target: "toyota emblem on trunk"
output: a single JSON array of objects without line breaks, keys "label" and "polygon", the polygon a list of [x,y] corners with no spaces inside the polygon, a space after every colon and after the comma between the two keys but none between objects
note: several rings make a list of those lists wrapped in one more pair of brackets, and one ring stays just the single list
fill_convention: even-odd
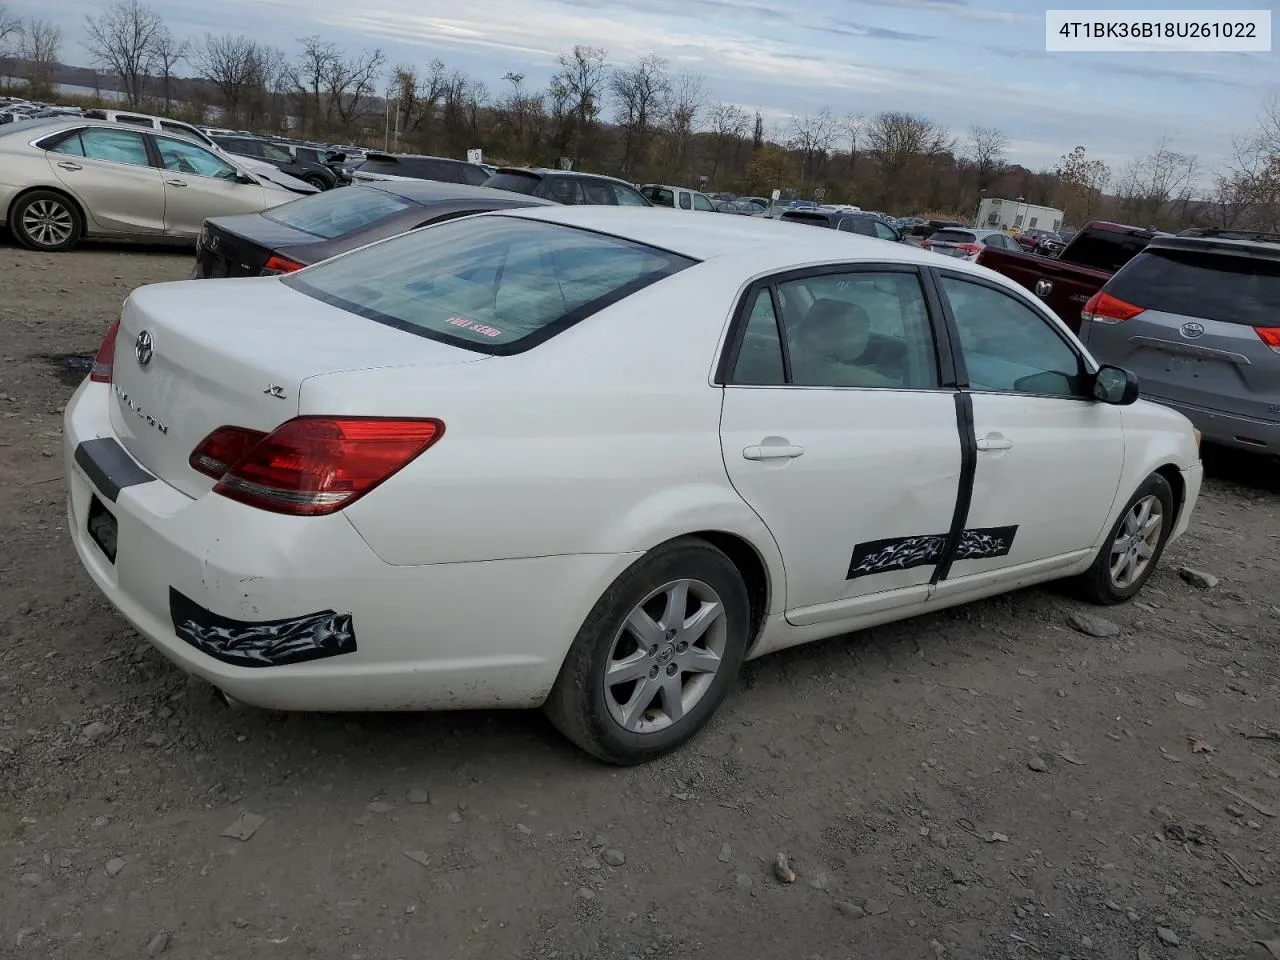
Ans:
[{"label": "toyota emblem on trunk", "polygon": [[1194,339],[1204,335],[1205,329],[1202,324],[1195,322],[1186,322],[1181,327],[1181,332],[1183,336],[1190,339]]},{"label": "toyota emblem on trunk", "polygon": [[143,330],[138,335],[135,342],[135,355],[138,362],[139,366],[144,367],[150,363],[153,355],[153,342],[152,337],[149,331]]}]

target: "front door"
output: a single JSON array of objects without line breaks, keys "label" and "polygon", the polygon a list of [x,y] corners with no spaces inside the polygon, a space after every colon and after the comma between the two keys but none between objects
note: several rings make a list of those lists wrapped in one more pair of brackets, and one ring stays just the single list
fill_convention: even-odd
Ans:
[{"label": "front door", "polygon": [[1122,408],[1092,400],[1090,378],[1082,355],[1051,319],[1032,307],[1029,302],[995,283],[942,271],[938,283],[951,314],[971,398],[976,467],[965,535],[940,595],[965,576],[1005,573],[1016,577],[1020,565],[1061,559],[1068,564],[1098,541],[1116,495],[1124,458]]},{"label": "front door", "polygon": [[66,137],[50,150],[47,156],[55,174],[79,200],[91,219],[103,230],[139,235],[162,232],[164,220],[164,192],[160,172],[151,165],[143,133],[133,130],[102,127],[88,127]]},{"label": "front door", "polygon": [[264,207],[263,188],[257,185],[238,182],[238,170],[217,154],[193,143],[157,135],[155,142],[161,164],[165,196],[165,231],[170,235],[194,237],[199,234],[205,219],[209,217],[261,211]]},{"label": "front door", "polygon": [[901,593],[901,604],[922,603],[953,520],[962,461],[954,391],[941,385],[936,348],[918,271],[896,265],[860,265],[784,276],[754,285],[742,305],[741,331],[720,374],[725,386],[721,430],[723,456],[732,484],[769,527],[781,551],[786,572],[786,611],[792,622],[810,623],[841,619],[855,613],[864,598]]}]

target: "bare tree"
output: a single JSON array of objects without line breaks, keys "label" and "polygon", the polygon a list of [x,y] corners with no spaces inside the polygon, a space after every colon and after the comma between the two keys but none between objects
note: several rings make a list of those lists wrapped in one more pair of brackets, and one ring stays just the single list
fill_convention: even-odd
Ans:
[{"label": "bare tree", "polygon": [[653,53],[640,59],[634,66],[615,70],[609,77],[608,85],[616,104],[615,121],[624,131],[624,143],[622,165],[625,172],[637,167],[643,167],[647,160],[650,135],[665,106],[671,87],[667,72],[669,62]]},{"label": "bare tree", "polygon": [[[883,112],[872,118],[865,128],[868,155],[874,162],[878,179],[878,199],[916,203],[926,199],[926,190],[922,188],[918,173],[928,170],[934,159],[952,149],[952,141],[944,128],[923,116],[902,112]],[[934,185],[931,181],[924,185],[933,193]]]},{"label": "bare tree", "polygon": [[8,10],[7,5],[0,3],[0,57],[8,54],[10,42],[15,41],[20,36],[22,25],[20,19]]},{"label": "bare tree", "polygon": [[560,55],[558,59],[560,69],[552,78],[550,91],[561,127],[560,146],[576,155],[584,151],[599,115],[603,91],[607,79],[606,50],[592,46],[576,45],[570,53]]},{"label": "bare tree", "polygon": [[258,45],[247,36],[227,34],[207,34],[194,48],[191,60],[198,74],[217,90],[225,116],[225,122],[232,123],[237,120],[260,73]]},{"label": "bare tree", "polygon": [[849,113],[838,122],[839,129],[847,141],[849,150],[847,166],[847,175],[850,180],[854,180],[860,138],[867,125],[864,117],[860,114]]},{"label": "bare tree", "polygon": [[1069,222],[1074,219],[1089,220],[1101,204],[1104,190],[1111,179],[1111,169],[1100,159],[1088,157],[1084,146],[1076,146],[1071,152],[1063,156],[1055,172],[1062,189],[1065,216]]},{"label": "bare tree", "polygon": [[754,115],[754,119],[752,139],[753,151],[759,151],[764,143],[764,123],[761,111],[757,109]]},{"label": "bare tree", "polygon": [[48,20],[30,18],[20,26],[19,41],[19,56],[24,62],[24,78],[27,82],[26,94],[34,98],[49,98],[54,92],[56,69],[58,65],[62,39],[61,30]]},{"label": "bare tree", "polygon": [[828,155],[838,138],[839,128],[827,109],[815,115],[800,115],[792,118],[791,131],[787,146],[800,154],[800,178],[803,186],[811,185],[821,174]]},{"label": "bare tree", "polygon": [[1187,207],[1192,196],[1192,188],[1198,168],[1197,158],[1171,149],[1168,138],[1163,138],[1149,156],[1133,160],[1127,165],[1117,186],[1121,215],[1142,225],[1170,224],[1185,221]]},{"label": "bare tree", "polygon": [[155,43],[164,26],[161,16],[136,0],[119,0],[95,18],[86,15],[84,44],[92,56],[94,62],[115,74],[122,84],[126,105],[136,109],[142,101],[145,83],[156,58]]},{"label": "bare tree", "polygon": [[727,153],[735,157],[747,134],[750,121],[746,113],[738,106],[721,102],[712,107],[707,116],[707,122],[713,136],[713,154],[710,178],[712,184],[716,183],[722,161]]},{"label": "bare tree", "polygon": [[539,93],[526,91],[523,74],[509,72],[502,77],[511,87],[510,91],[497,102],[495,110],[498,127],[506,133],[508,145],[516,151],[518,159],[527,162],[535,157],[546,126],[546,111],[545,98]]},{"label": "bare tree", "polygon": [[396,130],[399,136],[413,135],[423,149],[430,151],[436,135],[436,116],[439,103],[444,94],[449,74],[443,61],[436,59],[428,63],[425,75],[420,76],[416,68],[408,65],[397,66],[393,72],[392,93],[396,100]]},{"label": "bare tree", "polygon": [[668,167],[678,179],[686,174],[687,159],[698,116],[706,101],[705,81],[702,75],[683,70],[672,79],[665,109],[666,124],[670,147],[667,155]]},{"label": "bare tree", "polygon": [[339,57],[332,62],[327,81],[327,91],[344,133],[350,134],[364,111],[376,87],[386,61],[385,56],[379,47],[371,50],[363,50],[349,57]]},{"label": "bare tree", "polygon": [[153,46],[154,56],[152,71],[158,73],[161,84],[161,93],[165,113],[169,112],[172,106],[172,85],[175,67],[186,58],[190,50],[190,42],[185,39],[178,39],[165,25],[156,34]]},{"label": "bare tree", "polygon": [[973,126],[970,131],[964,149],[964,157],[973,167],[979,191],[983,191],[989,187],[992,181],[1005,164],[1005,154],[1008,144],[1008,138],[996,128],[979,126]]}]

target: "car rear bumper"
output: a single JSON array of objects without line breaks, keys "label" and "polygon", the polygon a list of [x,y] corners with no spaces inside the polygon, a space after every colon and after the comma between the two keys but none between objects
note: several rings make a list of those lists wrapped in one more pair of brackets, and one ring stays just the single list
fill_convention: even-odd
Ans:
[{"label": "car rear bumper", "polygon": [[631,554],[579,555],[397,567],[381,562],[342,514],[313,518],[287,517],[253,509],[211,493],[194,500],[151,474],[119,445],[109,422],[109,386],[85,381],[68,404],[64,418],[69,530],[81,563],[100,590],[138,631],[181,669],[209,681],[231,697],[252,705],[287,710],[402,710],[537,706],[547,697],[572,638],[609,583],[635,559]]},{"label": "car rear bumper", "polygon": [[1280,420],[1262,420],[1157,397],[1147,397],[1153,402],[1175,409],[1187,417],[1202,432],[1204,441],[1259,453],[1280,455]]}]

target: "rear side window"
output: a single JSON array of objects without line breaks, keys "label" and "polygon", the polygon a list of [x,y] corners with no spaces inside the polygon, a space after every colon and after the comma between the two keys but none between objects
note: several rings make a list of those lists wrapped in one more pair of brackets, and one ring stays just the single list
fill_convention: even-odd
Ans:
[{"label": "rear side window", "polygon": [[482,186],[486,184],[490,177],[488,171],[477,165],[459,163],[457,165],[460,169],[461,178],[459,182],[472,186]]},{"label": "rear side window", "polygon": [[674,195],[671,190],[660,187],[647,187],[642,189],[642,193],[652,204],[671,207],[675,207],[675,200]]},{"label": "rear side window", "polygon": [[407,199],[372,187],[354,185],[342,189],[322,192],[263,211],[261,215],[275,222],[327,239],[343,236],[384,220],[416,204]]},{"label": "rear side window", "polygon": [[690,259],[639,243],[560,225],[502,216],[488,216],[433,225],[320,264],[284,282],[303,293],[356,314],[419,335],[491,354],[520,353],[616,302],[695,263]]},{"label": "rear side window", "polygon": [[954,230],[941,230],[930,236],[930,242],[959,243],[972,244],[976,242],[976,236],[970,232]]},{"label": "rear side window", "polygon": [[369,158],[359,165],[358,169],[363,173],[408,176],[402,168],[400,162],[394,159],[379,159]]},{"label": "rear side window", "polygon": [[691,196],[686,192],[681,192],[679,196],[679,205],[681,209],[691,209]]},{"label": "rear side window", "polygon": [[541,180],[537,175],[509,172],[499,172],[486,179],[482,184],[491,188],[505,190],[530,195],[536,191]]},{"label": "rear side window", "polygon": [[648,206],[648,204],[638,191],[620,184],[611,184],[618,205],[637,206]]},{"label": "rear side window", "polygon": [[1150,249],[1141,253],[1111,279],[1105,288],[1108,293],[1124,301],[1146,309],[1224,322],[1261,326],[1275,326],[1280,315],[1280,262],[1251,257],[1232,256],[1228,253]]},{"label": "rear side window", "polygon": [[786,211],[778,219],[788,222],[802,223],[822,227],[828,227],[830,223],[829,219],[825,216],[821,214],[815,214],[793,211]]},{"label": "rear side window", "polygon": [[1100,229],[1092,229],[1078,235],[1072,240],[1068,262],[1098,269],[1114,271],[1118,270],[1145,248],[1150,238],[1145,236]]}]

